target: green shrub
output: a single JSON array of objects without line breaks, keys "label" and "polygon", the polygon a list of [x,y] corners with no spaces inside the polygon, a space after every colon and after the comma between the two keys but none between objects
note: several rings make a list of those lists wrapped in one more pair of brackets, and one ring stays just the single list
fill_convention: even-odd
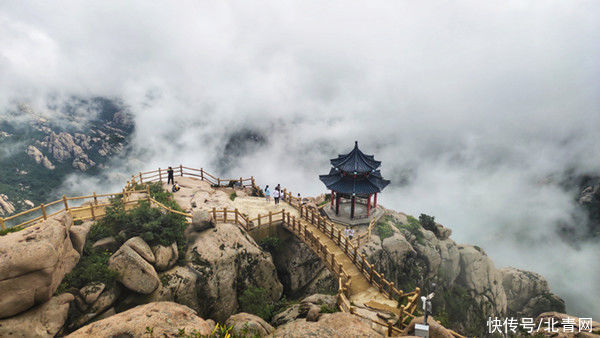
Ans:
[{"label": "green shrub", "polygon": [[234,201],[237,196],[236,192],[234,192],[229,195],[231,196],[229,196],[232,201]]},{"label": "green shrub", "polygon": [[279,247],[280,243],[280,242],[279,238],[275,237],[267,237],[265,238],[260,240],[258,244],[260,245],[262,249],[271,253],[272,253]]},{"label": "green shrub", "polygon": [[24,228],[20,227],[14,226],[16,227],[7,227],[6,229],[2,230],[0,230],[0,236],[3,236],[8,234],[9,233],[15,232],[19,231],[23,229]]},{"label": "green shrub", "polygon": [[419,215],[419,222],[422,226],[425,229],[431,231],[435,234],[438,235],[438,229],[435,222],[435,217],[424,214]]},{"label": "green shrub", "polygon": [[287,302],[286,302],[285,298],[275,302],[271,301],[268,293],[264,288],[254,287],[246,289],[238,299],[240,305],[241,311],[256,315],[268,322],[278,313],[284,309]]},{"label": "green shrub", "polygon": [[423,244],[425,243],[424,236],[420,229],[421,229],[421,225],[419,221],[414,217],[409,215],[407,216],[408,222],[407,224],[403,224],[397,225],[400,230],[404,229],[414,235],[418,243]]},{"label": "green shrub", "polygon": [[142,201],[133,209],[126,211],[121,201],[114,200],[111,206],[106,208],[106,215],[95,223],[90,230],[88,237],[89,241],[93,242],[105,237],[111,236],[122,243],[128,239],[134,237],[139,236],[143,239],[151,246],[159,244],[165,246],[170,245],[176,241],[180,254],[180,259],[184,258],[185,249],[187,244],[184,236],[184,232],[187,226],[185,217],[184,216],[168,212],[158,208],[152,208],[146,201]]},{"label": "green shrub", "polygon": [[81,220],[77,220],[72,223],[75,225],[82,225],[83,223],[83,221]]},{"label": "green shrub", "polygon": [[393,236],[394,231],[393,231],[392,227],[388,218],[384,217],[384,218],[378,221],[375,226],[375,231],[382,241],[386,238]]},{"label": "green shrub", "polygon": [[99,282],[103,283],[108,287],[114,286],[118,273],[108,268],[108,261],[111,255],[109,252],[102,251],[91,247],[91,243],[88,242],[84,247],[84,252],[75,268],[65,276],[59,288],[58,294],[72,288],[79,289],[93,282]]}]

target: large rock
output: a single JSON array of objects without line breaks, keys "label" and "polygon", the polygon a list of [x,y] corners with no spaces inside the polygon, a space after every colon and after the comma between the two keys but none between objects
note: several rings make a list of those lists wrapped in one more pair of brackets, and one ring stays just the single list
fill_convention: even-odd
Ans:
[{"label": "large rock", "polygon": [[119,244],[115,238],[111,237],[107,237],[96,241],[92,246],[93,248],[105,251],[113,252],[119,248]]},{"label": "large rock", "polygon": [[172,245],[168,246],[157,245],[152,248],[156,261],[155,262],[155,266],[158,271],[164,271],[169,269],[174,266],[179,258],[179,253],[176,241]]},{"label": "large rock", "polygon": [[81,225],[76,226],[76,225],[72,226],[69,231],[71,240],[74,248],[78,251],[79,254],[82,254],[83,250],[86,240],[88,234],[91,228],[92,224],[91,222],[86,222]]},{"label": "large rock", "polygon": [[230,224],[219,224],[219,226],[211,230],[198,233],[194,236],[194,241],[188,248],[186,255],[189,267],[193,269],[197,277],[196,290],[198,298],[204,300],[199,305],[199,314],[204,317],[209,317],[221,322],[225,320],[231,315],[237,312],[239,307],[238,298],[244,290],[255,287],[264,289],[268,296],[267,302],[278,300],[281,296],[283,288],[277,277],[276,271],[270,255],[263,252],[251,237],[236,225]]},{"label": "large rock", "polygon": [[123,244],[129,246],[148,262],[151,263],[155,263],[156,260],[153,252],[149,245],[140,237],[133,237],[129,239]]},{"label": "large rock", "polygon": [[311,308],[314,307],[320,308],[324,305],[329,308],[337,308],[336,296],[320,294],[315,294],[305,298],[299,303],[291,306],[274,316],[271,322],[274,326],[279,326],[295,320],[299,318],[306,318]]},{"label": "large rock", "polygon": [[54,217],[29,228],[0,237],[0,318],[8,317],[26,310],[37,304],[45,302],[51,298],[65,275],[73,269],[79,259],[80,255],[73,247],[69,233],[72,223],[72,217],[64,212]]},{"label": "large rock", "polygon": [[225,323],[225,327],[233,327],[231,332],[234,336],[243,337],[263,337],[273,333],[275,330],[272,326],[259,317],[258,316],[242,312],[234,315],[230,316]]},{"label": "large rock", "polygon": [[88,304],[93,304],[98,298],[105,288],[105,284],[101,283],[92,283],[80,289],[80,293],[83,298],[84,301]]},{"label": "large rock", "polygon": [[382,335],[372,329],[370,323],[363,322],[359,317],[346,313],[336,313],[332,314],[323,314],[321,318],[316,322],[309,322],[304,319],[300,319],[290,322],[278,327],[273,334],[274,337],[381,337]]},{"label": "large rock", "polygon": [[133,291],[143,294],[150,294],[157,288],[160,282],[157,274],[153,266],[140,256],[137,252],[127,245],[123,245],[109,259],[109,268],[119,273],[118,279],[124,286]]},{"label": "large rock", "polygon": [[208,323],[203,319],[197,316],[193,310],[183,305],[170,302],[155,302],[148,304],[139,306],[129,310],[95,322],[83,327],[69,335],[67,337],[139,337],[148,337],[148,328],[154,337],[174,337],[178,336],[181,330],[190,335],[194,331],[200,335],[207,335],[211,333],[211,329]]},{"label": "large rock", "polygon": [[198,210],[193,213],[192,220],[192,224],[193,230],[198,232],[206,230],[214,227],[214,220],[213,220],[211,215],[208,211],[204,210]]},{"label": "large rock", "polygon": [[70,303],[73,299],[73,295],[66,293],[52,298],[48,301],[28,311],[7,319],[0,320],[0,337],[52,337],[56,335],[63,326],[67,318]]},{"label": "large rock", "polygon": [[565,307],[564,303],[561,299],[550,293],[548,284],[544,277],[535,273],[510,267],[500,269],[502,276],[502,284],[507,297],[507,309],[509,314],[518,317],[526,317],[531,318],[537,316],[539,313],[550,310],[561,312],[565,312]]}]

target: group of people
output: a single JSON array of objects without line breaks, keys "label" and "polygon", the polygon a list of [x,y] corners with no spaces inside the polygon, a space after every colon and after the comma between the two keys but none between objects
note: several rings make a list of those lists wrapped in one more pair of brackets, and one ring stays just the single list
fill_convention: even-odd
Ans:
[{"label": "group of people", "polygon": [[[279,204],[279,201],[283,194],[279,183],[275,188],[272,193],[272,196],[275,202],[275,204]],[[269,185],[266,185],[264,192],[265,198],[267,202],[270,202],[271,198],[271,192],[269,188]]]},{"label": "group of people", "polygon": [[353,229],[348,226],[346,226],[345,233],[346,237],[350,239],[351,240],[353,239],[354,235],[354,229]]}]

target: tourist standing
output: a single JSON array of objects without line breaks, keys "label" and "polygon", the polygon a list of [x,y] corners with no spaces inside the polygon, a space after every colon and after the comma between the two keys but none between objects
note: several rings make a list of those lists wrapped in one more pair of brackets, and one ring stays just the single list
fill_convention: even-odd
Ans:
[{"label": "tourist standing", "polygon": [[279,204],[280,192],[277,188],[275,189],[274,189],[273,193],[273,197],[276,205]]},{"label": "tourist standing", "polygon": [[270,202],[270,192],[269,187],[267,184],[264,190],[264,194],[265,196],[266,202]]},{"label": "tourist standing", "polygon": [[174,184],[174,172],[171,166],[169,166],[167,171],[168,175],[168,180],[167,184]]}]

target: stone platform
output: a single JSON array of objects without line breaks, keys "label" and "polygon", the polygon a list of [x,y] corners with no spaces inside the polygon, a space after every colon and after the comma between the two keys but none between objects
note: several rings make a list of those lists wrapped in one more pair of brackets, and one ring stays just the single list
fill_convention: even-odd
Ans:
[{"label": "stone platform", "polygon": [[355,218],[353,219],[350,218],[351,207],[351,203],[344,203],[340,204],[339,215],[336,215],[335,208],[333,208],[329,205],[324,206],[322,209],[330,220],[336,223],[344,225],[356,226],[363,225],[368,225],[372,219],[376,219],[380,217],[384,212],[383,208],[378,208],[374,211],[372,208],[370,217],[366,217],[367,211],[366,205],[358,204],[355,205]]}]

